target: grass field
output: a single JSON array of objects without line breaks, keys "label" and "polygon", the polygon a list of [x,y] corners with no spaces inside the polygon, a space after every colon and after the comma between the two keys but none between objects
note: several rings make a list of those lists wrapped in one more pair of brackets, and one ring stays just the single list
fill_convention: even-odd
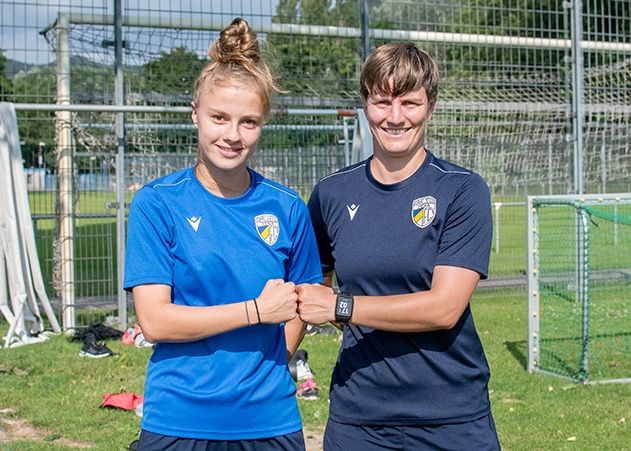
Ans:
[{"label": "grass field", "polygon": [[[523,289],[511,291],[506,289],[482,291],[473,299],[473,310],[492,370],[490,390],[494,413],[503,448],[509,450],[631,450],[631,385],[579,385],[547,376],[526,372],[526,298]],[[12,349],[0,349],[0,412],[11,409],[0,415],[0,438],[4,424],[2,418],[20,419],[46,431],[43,441],[19,440],[8,445],[10,450],[52,450],[71,449],[71,445],[91,445],[95,450],[122,450],[137,436],[140,420],[131,412],[98,408],[103,394],[124,391],[141,393],[145,367],[150,351],[108,343],[120,356],[95,361],[78,357],[79,345],[57,335],[48,343]],[[116,291],[116,231],[114,217],[98,218],[102,214],[115,215],[104,206],[115,199],[112,193],[84,193],[79,200],[79,213],[90,215],[77,218],[75,248],[77,277],[75,288],[78,297],[114,296]],[[628,330],[628,305],[612,310],[612,305],[629,301],[628,285],[621,289],[610,284],[600,289],[609,292],[595,298],[593,309],[605,312],[592,326],[601,335],[619,331],[604,346],[596,347],[594,357],[600,357],[604,369],[618,377],[630,377],[627,369],[631,368]],[[576,341],[581,325],[575,321],[566,321],[564,328],[554,330],[558,315],[576,318],[576,305],[569,300],[575,293],[570,283],[563,283],[544,296],[562,299],[555,304],[542,304],[548,315],[542,324],[550,338],[545,355],[550,366],[564,358],[561,368],[574,375],[577,370],[580,348]],[[507,206],[499,209],[499,250],[494,239],[490,268],[491,276],[524,274],[526,264],[526,219],[524,206]],[[330,374],[339,344],[337,337],[318,335],[305,338],[303,347],[309,351],[309,363],[322,390],[321,400],[299,403],[306,429],[320,434],[328,413],[327,394]],[[54,199],[50,193],[31,193],[32,213],[45,216],[36,222],[40,257],[47,282],[52,279],[52,249],[56,221],[44,217],[54,213]],[[544,270],[554,274],[574,271],[574,248],[573,230],[568,230],[541,243],[551,262]],[[594,269],[609,267],[605,263],[631,254],[631,240],[622,240],[612,248],[613,228],[602,220],[596,218],[598,235],[594,240],[604,252],[591,254]],[[572,229],[573,218],[563,217]],[[82,320],[77,324],[89,324],[93,318]],[[7,324],[0,321],[0,331]]]},{"label": "grass field", "polygon": [[[591,283],[588,321],[584,324],[582,320],[582,303],[575,300],[575,287],[560,284],[544,286],[540,298],[540,352],[539,365],[542,370],[549,371],[578,380],[601,380],[631,377],[631,332],[629,311],[631,302],[631,285],[628,280],[610,280],[605,283]],[[588,328],[588,347],[584,345],[583,328]],[[583,356],[588,363],[587,368],[582,367],[581,363]]]},{"label": "grass field", "polygon": [[[631,384],[618,384],[587,386],[568,383],[561,379],[526,372],[526,301],[520,291],[502,297],[477,295],[472,302],[475,319],[492,371],[490,390],[494,414],[503,450],[631,450]],[[103,394],[124,391],[142,394],[145,366],[151,350],[123,346],[117,342],[108,342],[111,348],[121,354],[117,357],[95,360],[78,357],[79,345],[62,336],[56,336],[47,343],[0,350],[0,411],[11,409],[9,420],[21,419],[46,431],[43,441],[21,440],[5,446],[12,451],[73,449],[65,441],[102,450],[122,450],[135,438],[139,430],[140,419],[132,412],[99,408]],[[328,413],[327,397],[330,374],[339,344],[336,336],[317,335],[305,338],[302,347],[309,351],[309,363],[322,390],[321,400],[299,402],[306,429],[317,433],[322,430]]]}]

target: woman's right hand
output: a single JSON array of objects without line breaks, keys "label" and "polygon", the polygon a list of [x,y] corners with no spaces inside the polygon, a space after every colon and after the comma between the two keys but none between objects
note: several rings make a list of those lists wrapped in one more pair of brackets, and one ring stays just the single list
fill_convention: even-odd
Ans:
[{"label": "woman's right hand", "polygon": [[273,324],[277,324],[292,320],[297,316],[297,295],[295,289],[295,284],[292,282],[286,282],[281,279],[269,279],[266,283],[262,291],[256,300],[261,323]]}]

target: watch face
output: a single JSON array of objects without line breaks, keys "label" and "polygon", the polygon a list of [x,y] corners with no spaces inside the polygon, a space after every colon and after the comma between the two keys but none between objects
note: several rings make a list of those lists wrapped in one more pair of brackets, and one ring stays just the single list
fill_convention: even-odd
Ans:
[{"label": "watch face", "polygon": [[336,321],[341,322],[348,322],[352,316],[353,306],[354,299],[350,293],[342,292],[338,294],[336,302]]},{"label": "watch face", "polygon": [[348,299],[349,298],[344,297],[339,299],[337,305],[337,311],[338,315],[343,316],[350,317],[350,303]]}]

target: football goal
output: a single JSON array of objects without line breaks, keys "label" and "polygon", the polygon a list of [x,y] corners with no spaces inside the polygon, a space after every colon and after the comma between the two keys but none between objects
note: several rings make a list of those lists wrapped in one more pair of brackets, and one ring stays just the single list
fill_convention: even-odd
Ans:
[{"label": "football goal", "polygon": [[631,193],[615,194],[546,196],[529,196],[528,201],[528,370],[563,377],[576,382],[593,383],[631,382]]}]

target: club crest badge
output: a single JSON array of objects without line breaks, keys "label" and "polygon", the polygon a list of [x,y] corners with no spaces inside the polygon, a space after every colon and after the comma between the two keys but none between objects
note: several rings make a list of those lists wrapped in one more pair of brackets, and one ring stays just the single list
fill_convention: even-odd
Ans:
[{"label": "club crest badge", "polygon": [[412,207],[411,214],[414,224],[420,228],[424,228],[431,224],[436,214],[436,199],[431,196],[427,196],[416,199],[412,202]]},{"label": "club crest badge", "polygon": [[280,230],[278,218],[274,215],[270,214],[263,214],[255,217],[255,224],[258,235],[269,245],[273,245],[277,242],[279,235]]}]

